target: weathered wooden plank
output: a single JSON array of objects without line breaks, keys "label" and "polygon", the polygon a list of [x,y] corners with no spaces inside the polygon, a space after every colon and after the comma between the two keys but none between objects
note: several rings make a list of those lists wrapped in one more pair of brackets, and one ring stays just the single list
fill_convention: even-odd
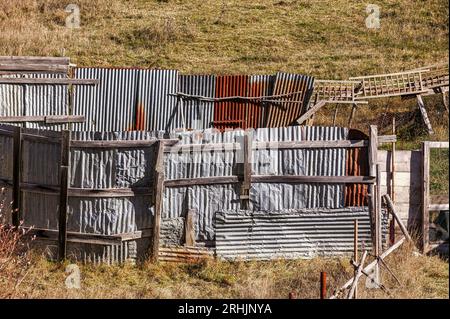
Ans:
[{"label": "weathered wooden plank", "polygon": [[309,118],[321,108],[327,103],[326,101],[322,100],[320,101],[312,107],[300,117],[297,121],[298,124],[301,124]]},{"label": "weathered wooden plank", "polygon": [[60,171],[60,183],[59,206],[58,231],[58,260],[63,261],[66,257],[67,235],[67,223],[68,201],[69,172],[70,138],[70,131],[62,131],[61,144],[61,157],[60,162],[61,166]]},{"label": "weathered wooden plank", "polygon": [[160,229],[162,210],[162,204],[164,188],[164,144],[160,141],[158,141],[156,146],[157,152],[155,167],[155,189],[154,191],[155,195],[154,202],[154,212],[153,231],[153,235],[151,249],[151,258],[153,262],[158,261],[160,241]]},{"label": "weathered wooden plank", "polygon": [[418,94],[416,98],[417,98],[417,100],[418,106],[425,124],[427,128],[429,134],[433,136],[434,132],[432,128],[431,123],[427,114],[427,112],[422,98],[420,94]]},{"label": "weathered wooden plank", "polygon": [[[308,176],[286,175],[252,175],[251,180],[252,183],[318,183],[357,184],[371,184],[375,181],[374,177],[368,176]],[[165,187],[181,187],[193,185],[205,185],[224,184],[239,183],[239,176],[221,176],[219,177],[187,178],[181,179],[165,180]]]},{"label": "weathered wooden plank", "polygon": [[257,150],[266,149],[286,149],[319,148],[353,148],[368,147],[368,140],[337,140],[335,141],[283,141],[261,142],[255,142],[253,149],[259,149]]},{"label": "weathered wooden plank", "polygon": [[47,73],[63,73],[61,74],[67,73],[69,69],[69,65],[63,65],[51,64],[47,65],[43,64],[28,64],[14,63],[6,64],[0,62],[0,71],[5,71],[24,72]]},{"label": "weathered wooden plank", "polygon": [[378,136],[378,144],[387,143],[392,143],[397,141],[397,139],[396,135],[382,135]]},{"label": "weathered wooden plank", "polygon": [[14,127],[13,156],[13,182],[12,201],[13,199],[12,208],[12,222],[15,227],[19,227],[20,223],[21,195],[20,183],[21,183],[22,157],[22,127]]},{"label": "weathered wooden plank", "polygon": [[45,64],[43,65],[50,64],[65,65],[69,66],[70,62],[70,58],[68,57],[49,57],[29,56],[0,56],[0,64],[13,64],[11,63],[18,64]]},{"label": "weathered wooden plank", "polygon": [[435,141],[428,141],[428,144],[430,148],[449,148],[449,142]]},{"label": "weathered wooden plank", "polygon": [[12,84],[16,85],[20,84],[37,85],[95,85],[99,84],[99,79],[83,79],[61,78],[0,78],[0,84]]},{"label": "weathered wooden plank", "polygon": [[428,250],[429,240],[429,188],[429,169],[430,167],[429,162],[430,154],[430,150],[428,142],[423,142],[422,145],[422,217],[422,249],[425,254]]},{"label": "weathered wooden plank", "polygon": [[194,209],[189,209],[186,213],[185,222],[185,246],[195,246],[195,234],[194,219],[194,215],[198,212]]},{"label": "weathered wooden plank", "polygon": [[[154,139],[150,140],[117,140],[109,141],[99,140],[87,141],[75,140],[71,142],[71,147],[74,148],[130,148],[147,147],[151,147],[158,143],[159,139]],[[160,140],[162,144],[167,145],[172,145],[178,142],[178,139],[164,139]]]},{"label": "weathered wooden plank", "polygon": [[130,188],[114,188],[98,189],[76,188],[69,188],[68,193],[70,197],[97,197],[108,198],[125,197],[148,196],[153,196],[153,188],[147,187],[134,187]]},{"label": "weathered wooden plank", "polygon": [[86,121],[84,116],[76,116],[68,115],[70,116],[60,115],[55,116],[4,116],[0,117],[0,123],[13,123],[36,122],[44,122],[49,124],[68,123],[78,123]]},{"label": "weathered wooden plank", "polygon": [[383,197],[391,213],[394,217],[398,224],[405,237],[408,241],[412,241],[411,237],[407,230],[407,229],[399,215],[396,212],[394,204],[388,194],[384,194]]}]

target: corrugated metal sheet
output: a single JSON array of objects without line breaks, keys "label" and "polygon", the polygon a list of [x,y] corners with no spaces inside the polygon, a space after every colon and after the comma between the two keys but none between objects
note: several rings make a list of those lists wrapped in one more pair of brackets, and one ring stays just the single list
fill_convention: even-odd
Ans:
[{"label": "corrugated metal sheet", "polygon": [[83,123],[77,123],[73,124],[73,131],[121,131],[132,130],[135,126],[137,122],[135,118],[138,87],[137,86],[139,70],[135,69],[84,68],[74,68],[74,77],[82,79],[96,79],[100,80],[100,84],[93,86],[76,86],[74,89],[74,96],[73,115],[84,115],[87,120]]},{"label": "corrugated metal sheet", "polygon": [[[67,86],[63,85],[20,85],[0,84],[0,116],[35,116],[58,115],[67,115],[69,111],[69,99]],[[66,128],[66,125],[60,125],[28,122],[23,127],[48,129],[55,130],[60,130]],[[21,76],[15,75],[9,75],[6,77],[47,78],[61,78],[66,76],[55,74],[25,74]]]},{"label": "corrugated metal sheet", "polygon": [[[246,128],[248,115],[247,112],[248,110],[246,102],[216,101],[214,104],[214,127],[221,130],[239,128]],[[249,79],[248,75],[226,75],[224,76],[217,76],[215,93],[217,98],[239,96],[246,97],[248,93]]]},{"label": "corrugated metal sheet", "polygon": [[[214,102],[202,101],[191,99],[184,99],[177,102],[182,104],[180,107],[180,113],[183,109],[184,121],[183,126],[187,129],[194,129],[196,130],[210,128],[214,119]],[[215,98],[216,79],[216,75],[179,75],[179,92],[192,95],[204,96],[211,98]]]},{"label": "corrugated metal sheet", "polygon": [[[249,85],[249,92],[248,96],[253,97],[270,96],[273,89],[273,85],[275,76],[271,75],[253,75],[249,77],[250,84]],[[263,127],[266,120],[265,117],[268,113],[268,103],[262,103],[248,102],[247,109],[248,115],[246,119],[247,122],[246,127],[251,128],[258,128]]]},{"label": "corrugated metal sheet", "polygon": [[[365,249],[370,249],[371,243],[370,217],[367,208],[346,208],[332,210],[324,209],[272,212],[260,212],[242,211],[220,212],[216,214],[215,224],[216,232],[216,253],[218,257],[228,259],[257,259],[261,260],[283,258],[291,259],[298,258],[312,258],[318,256],[325,256],[347,254],[351,254],[353,250],[354,219],[359,221],[359,240],[364,243]],[[387,223],[387,214],[384,214],[383,225],[383,234],[386,239]]]},{"label": "corrugated metal sheet", "polygon": [[[184,216],[189,208],[195,208],[199,211],[196,223],[197,240],[202,241],[214,240],[214,230],[212,224],[214,214],[218,211],[240,209],[239,185],[225,184],[219,185],[181,187],[167,188],[164,195],[163,218],[172,218]],[[308,175],[341,176],[345,175],[346,149],[301,149],[297,150],[271,149],[254,151],[254,162],[252,166],[253,174],[260,175]],[[344,184],[331,184],[253,183],[250,190],[250,206],[252,210],[271,211],[320,207],[336,208],[344,206]],[[165,180],[217,176],[231,176],[241,173],[238,158],[239,154],[232,150],[214,152],[170,153],[165,154]],[[342,140],[347,138],[348,130],[344,128],[334,127],[297,127],[257,129],[253,136],[254,141],[334,140]],[[181,140],[178,144],[240,143],[244,134],[244,130],[237,130],[222,132],[212,129],[204,131],[179,133]]]},{"label": "corrugated metal sheet", "polygon": [[272,103],[268,111],[267,120],[265,126],[268,127],[281,127],[290,125],[306,111],[310,96],[312,94],[314,78],[309,76],[279,72],[278,72],[275,79],[272,95],[287,95],[277,100],[281,102]]}]

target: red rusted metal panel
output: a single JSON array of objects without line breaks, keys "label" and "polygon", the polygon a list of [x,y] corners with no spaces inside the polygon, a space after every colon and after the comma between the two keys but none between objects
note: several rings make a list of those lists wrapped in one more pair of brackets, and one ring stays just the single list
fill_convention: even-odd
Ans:
[{"label": "red rusted metal panel", "polygon": [[[247,102],[235,101],[216,101],[214,104],[214,118],[213,125],[220,130],[240,128],[247,129],[247,124],[246,120],[248,116],[247,111]],[[224,97],[243,96],[243,97],[247,96],[249,83],[247,75],[228,75],[224,76],[218,76],[216,80],[216,84],[215,97],[219,98]]]},{"label": "red rusted metal panel", "polygon": [[[365,176],[369,175],[368,158],[368,148],[347,148],[346,171],[346,176],[359,176],[363,175]],[[345,187],[345,206],[368,206],[368,192],[367,185],[357,184],[347,184]],[[368,140],[368,136],[358,130],[350,129],[348,138],[351,140],[360,139]]]},{"label": "red rusted metal panel", "polygon": [[[254,75],[250,77],[249,93],[248,96],[255,97],[270,96],[272,92],[272,89],[274,77],[273,75]],[[265,116],[268,104],[265,102],[249,102],[247,106],[248,108],[248,115],[246,120],[248,128],[257,128],[264,127]]]}]

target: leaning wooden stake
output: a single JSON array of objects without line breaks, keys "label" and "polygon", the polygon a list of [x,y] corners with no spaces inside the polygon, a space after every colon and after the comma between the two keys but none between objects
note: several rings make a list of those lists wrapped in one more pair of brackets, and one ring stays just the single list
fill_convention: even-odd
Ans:
[{"label": "leaning wooden stake", "polygon": [[194,215],[197,211],[194,209],[189,209],[186,214],[185,223],[185,245],[188,246],[195,246],[195,236],[194,219]]},{"label": "leaning wooden stake", "polygon": [[389,195],[388,194],[384,194],[383,197],[389,209],[389,210],[399,225],[400,228],[402,232],[408,241],[412,241],[412,239],[409,233],[408,232],[406,227],[401,219],[395,211],[394,205]]},{"label": "leaning wooden stake", "polygon": [[431,123],[427,114],[427,113],[421,94],[417,95],[417,100],[418,106],[425,124],[427,128],[429,134],[433,136],[434,132],[432,128]]},{"label": "leaning wooden stake", "polygon": [[13,174],[12,207],[12,220],[13,226],[18,227],[20,226],[21,190],[20,186],[21,180],[22,152],[22,127],[19,126],[14,128],[13,139]]},{"label": "leaning wooden stake", "polygon": [[361,261],[357,269],[356,274],[353,281],[352,285],[349,292],[347,300],[348,299],[352,299],[359,279],[362,274],[362,271],[364,267],[364,263],[367,256],[367,251],[365,251],[362,256]]},{"label": "leaning wooden stake", "polygon": [[[383,259],[385,258],[402,245],[406,239],[405,237],[402,237],[399,241],[387,249],[379,258]],[[348,280],[342,287],[336,290],[334,294],[330,297],[330,299],[334,299],[344,290],[348,288],[352,285],[353,281],[353,277],[352,279]],[[364,268],[364,272],[368,273],[368,272],[378,264],[378,260],[375,260],[372,262]],[[376,284],[380,285],[379,283]]]}]

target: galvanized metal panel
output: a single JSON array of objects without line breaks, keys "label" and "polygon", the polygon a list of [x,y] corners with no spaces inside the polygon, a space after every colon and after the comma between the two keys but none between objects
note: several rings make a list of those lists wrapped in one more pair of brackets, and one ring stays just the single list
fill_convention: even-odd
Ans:
[{"label": "galvanized metal panel", "polygon": [[[296,258],[312,258],[318,256],[333,256],[353,253],[353,236],[354,230],[353,223],[356,218],[359,222],[359,240],[364,243],[365,248],[370,250],[371,244],[370,217],[367,208],[356,208],[326,209],[321,208],[312,210],[293,210],[277,212],[239,211],[220,212],[216,214],[215,224],[216,236],[216,253],[219,258],[232,259],[257,259],[261,260],[283,258],[291,259]],[[386,212],[383,216],[383,234],[386,239],[387,225],[387,216]]]},{"label": "galvanized metal panel", "polygon": [[178,85],[178,71],[174,70],[141,70],[139,73],[138,98],[138,105],[141,105],[144,111],[144,118],[148,118],[148,122],[144,124],[146,130],[171,132],[169,131],[182,127],[182,123],[176,96]]},{"label": "galvanized metal panel", "polygon": [[74,98],[73,115],[84,115],[86,119],[85,123],[79,123],[73,124],[73,130],[78,131],[102,131],[106,132],[117,131],[124,131],[134,129],[136,122],[135,118],[136,112],[137,91],[138,79],[140,70],[136,69],[87,68],[75,68],[74,72],[75,78],[86,79],[96,79],[100,80],[100,84],[93,86],[76,86],[74,89]]},{"label": "galvanized metal panel", "polygon": [[[20,116],[24,115],[25,106],[24,89],[24,85],[18,85],[0,84],[0,116]],[[10,78],[10,77],[17,78],[17,75],[2,76]]]},{"label": "galvanized metal panel", "polygon": [[[182,122],[182,126],[187,129],[205,129],[211,127],[214,116],[214,102],[202,101],[193,99],[189,100],[184,99],[177,102],[182,104],[179,109],[181,113],[182,109],[185,114],[180,114]],[[215,98],[216,75],[179,75],[179,92],[187,94]],[[184,123],[183,124],[183,118],[184,116]]]}]

